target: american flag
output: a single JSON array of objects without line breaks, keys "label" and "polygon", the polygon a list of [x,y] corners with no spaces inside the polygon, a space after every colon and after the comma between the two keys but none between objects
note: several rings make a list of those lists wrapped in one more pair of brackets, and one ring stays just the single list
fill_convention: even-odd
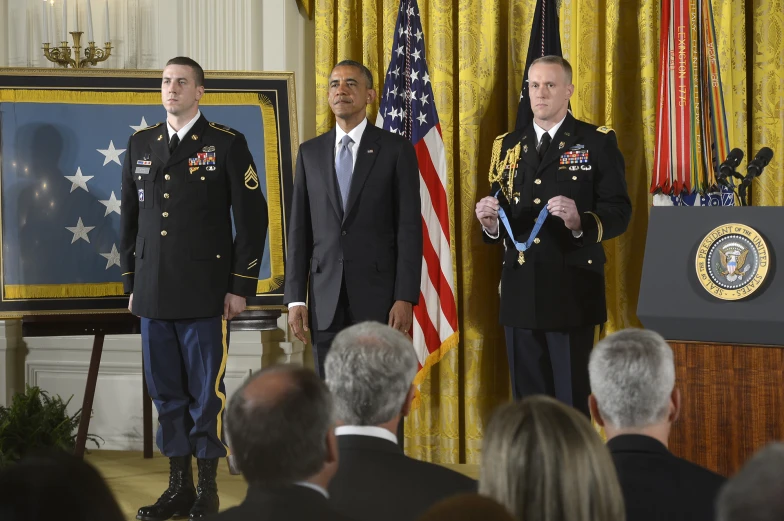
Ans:
[{"label": "american flag", "polygon": [[[401,0],[395,29],[391,61],[387,71],[376,126],[404,136],[413,142],[419,164],[421,208],[423,236],[423,258],[419,305],[414,308],[413,342],[421,369],[427,369],[439,360],[458,340],[457,313],[450,236],[450,226],[447,190],[447,172],[443,139],[434,100],[432,85],[425,58],[425,45],[417,0]],[[421,371],[415,381],[421,383],[425,371]]]}]

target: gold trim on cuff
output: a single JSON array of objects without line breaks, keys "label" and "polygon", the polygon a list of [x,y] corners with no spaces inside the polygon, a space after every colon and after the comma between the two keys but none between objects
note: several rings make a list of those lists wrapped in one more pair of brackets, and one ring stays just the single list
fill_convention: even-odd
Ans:
[{"label": "gold trim on cuff", "polygon": [[232,275],[237,276],[243,278],[254,280],[258,280],[258,277],[254,277],[246,276],[234,273],[231,273]]},{"label": "gold trim on cuff", "polygon": [[603,233],[603,226],[600,219],[597,214],[589,211],[585,213],[587,213],[593,216],[597,224],[598,234],[597,239],[597,243],[600,243],[602,241]]}]

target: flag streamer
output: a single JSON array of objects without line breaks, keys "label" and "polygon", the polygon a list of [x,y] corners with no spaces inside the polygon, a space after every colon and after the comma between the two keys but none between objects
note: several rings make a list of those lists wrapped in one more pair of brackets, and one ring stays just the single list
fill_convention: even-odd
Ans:
[{"label": "flag streamer", "polygon": [[708,0],[662,0],[660,39],[659,75],[657,98],[656,135],[651,193],[671,196],[670,204],[691,204],[732,205],[734,200],[716,185],[716,172],[729,151],[727,127],[712,11]]}]

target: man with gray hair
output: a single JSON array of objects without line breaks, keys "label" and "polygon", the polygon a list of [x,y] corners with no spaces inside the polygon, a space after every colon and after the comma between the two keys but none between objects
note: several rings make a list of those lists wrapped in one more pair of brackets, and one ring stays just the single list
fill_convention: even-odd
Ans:
[{"label": "man with gray hair", "polygon": [[717,502],[717,521],[781,521],[784,517],[784,494],[782,494],[782,483],[784,483],[784,443],[770,443],[750,458],[740,471],[727,482],[720,492]]},{"label": "man with gray hair", "polygon": [[330,501],[337,510],[350,517],[378,521],[412,521],[441,499],[458,493],[476,491],[476,481],[441,466],[408,458],[399,448],[396,434],[399,422],[409,412],[415,393],[413,382],[419,365],[410,339],[402,333],[382,323],[364,322],[345,329],[335,337],[325,363],[326,383],[333,395],[338,425],[336,429],[341,464],[329,487]]},{"label": "man with gray hair", "polygon": [[227,414],[227,428],[236,461],[249,486],[244,503],[210,518],[216,521],[271,521],[281,519],[295,519],[299,521],[346,521],[346,518],[334,511],[328,502],[326,489],[336,470],[338,458],[331,398],[326,386],[313,371],[292,366],[275,366],[253,374],[231,398]]},{"label": "man with gray hair", "polygon": [[626,329],[608,336],[597,344],[591,354],[588,368],[592,393],[589,398],[589,408],[596,423],[604,427],[608,440],[607,445],[612,455],[624,496],[628,520],[641,521],[714,521],[714,501],[725,479],[717,474],[671,454],[667,447],[672,423],[678,418],[682,397],[675,385],[675,371],[672,349],[660,335],[652,331],[637,329]]}]

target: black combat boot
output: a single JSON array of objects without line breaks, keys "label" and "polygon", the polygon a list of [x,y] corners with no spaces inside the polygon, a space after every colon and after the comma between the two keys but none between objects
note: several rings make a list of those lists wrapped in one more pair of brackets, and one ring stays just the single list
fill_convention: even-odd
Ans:
[{"label": "black combat boot", "polygon": [[190,511],[190,519],[201,519],[210,515],[217,513],[219,509],[219,500],[216,479],[219,458],[205,459],[197,458],[198,473],[197,498]]},{"label": "black combat boot", "polygon": [[192,459],[191,455],[170,458],[170,469],[169,486],[154,505],[146,506],[139,508],[136,519],[143,521],[162,521],[179,517],[187,517],[196,499],[196,491],[194,487],[191,463]]}]

